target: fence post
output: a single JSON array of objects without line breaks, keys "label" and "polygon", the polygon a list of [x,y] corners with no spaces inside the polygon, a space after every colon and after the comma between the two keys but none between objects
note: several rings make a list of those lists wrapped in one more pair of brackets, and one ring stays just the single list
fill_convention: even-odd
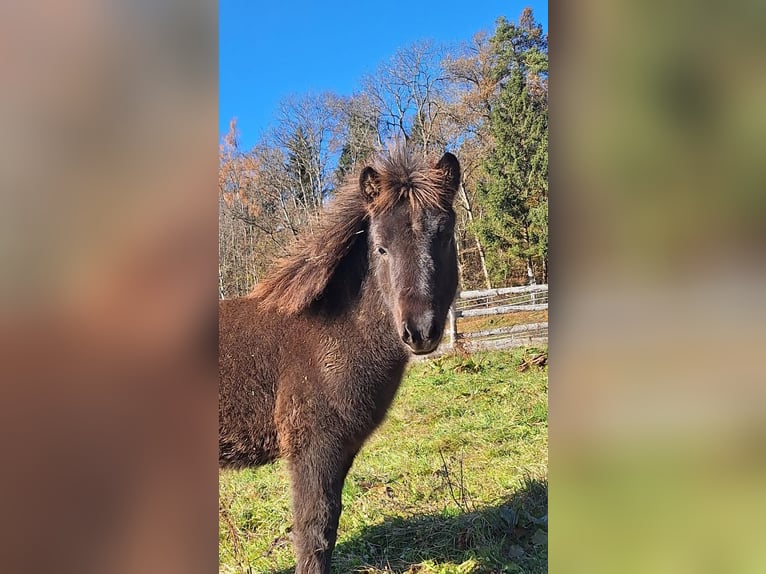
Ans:
[{"label": "fence post", "polygon": [[449,323],[449,327],[450,343],[453,349],[457,339],[457,325],[456,308],[454,300],[450,307],[448,317]]},{"label": "fence post", "polygon": [[535,305],[537,300],[535,291],[534,290],[534,286],[536,285],[536,281],[531,267],[528,262],[527,265],[528,285],[532,287],[530,294],[531,304]]}]

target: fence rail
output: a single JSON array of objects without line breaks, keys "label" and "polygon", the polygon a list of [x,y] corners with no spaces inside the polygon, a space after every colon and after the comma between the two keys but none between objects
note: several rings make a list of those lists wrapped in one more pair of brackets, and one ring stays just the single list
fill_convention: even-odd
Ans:
[{"label": "fence rail", "polygon": [[522,333],[526,335],[531,334],[535,334],[539,331],[546,329],[548,325],[546,321],[545,323],[536,323],[517,325],[476,332],[470,332],[461,334],[460,338],[465,339],[473,339],[494,337]]},{"label": "fence rail", "polygon": [[535,311],[548,310],[547,302],[540,304],[512,304],[486,308],[469,309],[467,310],[457,309],[456,312],[458,317],[472,317],[492,315],[503,314],[520,311]]},{"label": "fence rail", "polygon": [[483,290],[473,290],[461,291],[458,296],[458,300],[467,300],[479,298],[488,298],[517,293],[548,292],[548,287],[547,283],[542,285],[534,285],[520,286]]},{"label": "fence rail", "polygon": [[548,340],[548,322],[540,322],[487,329],[475,332],[459,332],[457,319],[505,314],[524,311],[542,311],[548,309],[548,284],[484,290],[473,290],[460,292],[450,311],[448,327],[449,342],[442,345],[447,352],[458,343],[468,350],[508,348],[531,344],[546,344]]}]

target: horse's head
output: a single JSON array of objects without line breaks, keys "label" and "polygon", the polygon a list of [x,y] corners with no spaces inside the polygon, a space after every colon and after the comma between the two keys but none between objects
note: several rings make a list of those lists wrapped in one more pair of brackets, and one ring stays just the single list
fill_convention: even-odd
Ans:
[{"label": "horse's head", "polygon": [[448,311],[456,293],[458,277],[457,259],[454,238],[455,215],[452,205],[460,180],[460,166],[454,154],[446,153],[433,167],[405,163],[419,161],[410,157],[404,164],[393,160],[365,168],[360,175],[360,186],[368,202],[370,215],[370,231],[369,254],[373,276],[384,297],[391,312],[400,337],[416,354],[426,354],[435,350],[442,337]]}]

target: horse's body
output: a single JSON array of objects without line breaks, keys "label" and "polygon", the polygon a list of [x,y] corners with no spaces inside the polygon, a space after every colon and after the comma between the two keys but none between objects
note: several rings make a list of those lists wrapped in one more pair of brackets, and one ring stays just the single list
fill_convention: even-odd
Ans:
[{"label": "horse's body", "polygon": [[297,574],[328,574],[341,509],[340,496],[345,476],[362,444],[383,418],[396,393],[411,351],[422,353],[434,351],[441,337],[446,314],[455,294],[457,278],[455,247],[452,238],[454,219],[451,203],[459,180],[458,160],[447,153],[435,167],[428,167],[399,149],[363,171],[358,183],[342,190],[314,236],[302,241],[250,297],[221,302],[219,312],[219,462],[222,467],[258,466],[284,456],[288,462],[292,483]]}]

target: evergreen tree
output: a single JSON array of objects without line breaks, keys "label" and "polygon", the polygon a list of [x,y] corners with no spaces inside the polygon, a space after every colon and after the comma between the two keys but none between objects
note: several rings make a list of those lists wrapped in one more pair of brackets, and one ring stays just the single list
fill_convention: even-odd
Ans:
[{"label": "evergreen tree", "polygon": [[477,223],[477,230],[488,247],[488,265],[494,281],[505,284],[511,276],[521,276],[529,267],[541,281],[547,281],[548,233],[548,122],[547,99],[547,40],[526,9],[518,25],[500,19],[492,42],[497,58],[496,72],[501,81],[500,94],[490,117],[490,130],[495,144],[483,162],[485,176],[477,188],[484,216]]},{"label": "evergreen tree", "polygon": [[316,214],[321,206],[321,191],[316,175],[317,152],[311,144],[303,127],[299,126],[288,142],[287,147],[287,162],[285,167],[293,187],[292,191],[297,200],[311,212]]},{"label": "evergreen tree", "polygon": [[377,139],[377,129],[374,121],[360,113],[351,110],[348,116],[346,129],[347,133],[338,161],[336,172],[336,180],[339,182],[359,164],[369,158],[374,152]]}]

